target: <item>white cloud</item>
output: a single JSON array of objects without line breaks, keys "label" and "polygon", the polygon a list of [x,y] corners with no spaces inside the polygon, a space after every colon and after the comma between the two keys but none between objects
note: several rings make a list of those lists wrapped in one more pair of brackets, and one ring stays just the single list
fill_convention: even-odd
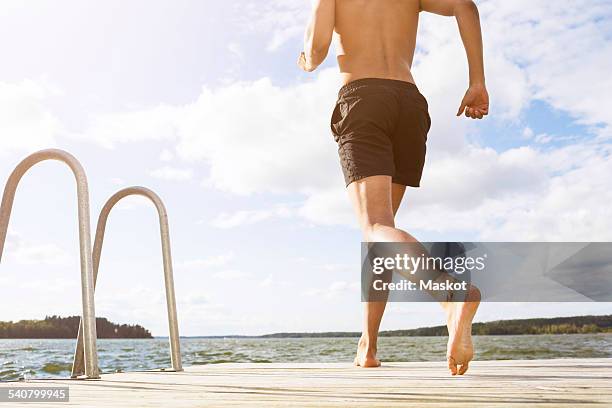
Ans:
[{"label": "white cloud", "polygon": [[115,177],[111,178],[110,177],[109,182],[112,184],[118,186],[123,185],[125,184],[125,180],[121,178]]},{"label": "white cloud", "polygon": [[[186,109],[179,125],[180,140],[177,147],[178,154],[186,160],[202,160],[210,164],[209,184],[217,188],[235,193],[304,191],[330,185],[330,174],[334,174],[337,169],[332,138],[326,130],[338,83],[337,74],[325,70],[313,81],[286,88],[275,87],[268,78],[250,83],[239,83],[212,91],[205,88],[197,101]],[[327,175],[322,171],[328,169]]]},{"label": "white cloud", "polygon": [[354,265],[348,264],[342,264],[332,263],[330,264],[324,264],[322,267],[324,270],[332,272],[347,271],[355,270],[354,269]]},{"label": "white cloud", "polygon": [[164,149],[160,154],[160,160],[164,162],[168,162],[173,160],[174,158],[174,153],[171,151],[167,149]]},{"label": "white cloud", "polygon": [[73,138],[96,142],[107,148],[113,148],[117,143],[134,142],[143,142],[153,140],[161,141],[174,138],[176,116],[180,112],[180,108],[162,105],[149,109],[92,115],[85,133],[75,133],[71,135]]},{"label": "white cloud", "polygon": [[241,10],[241,16],[245,16],[240,21],[243,26],[250,30],[260,32],[271,33],[270,37],[266,46],[266,50],[270,52],[276,51],[284,45],[302,36],[309,14],[308,2],[301,0],[272,0],[266,2],[256,1],[249,4]]},{"label": "white cloud", "polygon": [[234,42],[232,42],[228,44],[228,50],[229,52],[240,60],[244,60],[244,52],[240,43]]},{"label": "white cloud", "polygon": [[287,288],[293,286],[294,284],[293,282],[280,279],[275,277],[275,274],[269,273],[264,279],[259,282],[259,286],[263,288]]},{"label": "white cloud", "polygon": [[529,127],[525,127],[523,130],[522,135],[524,139],[532,139],[534,135],[534,131]]},{"label": "white cloud", "polygon": [[552,142],[554,139],[554,137],[545,133],[541,133],[543,134],[539,134],[535,137],[535,141],[540,144],[544,144]]},{"label": "white cloud", "polygon": [[251,276],[251,274],[247,272],[236,270],[221,270],[223,271],[216,272],[212,274],[212,277],[216,279],[231,280],[238,280],[246,278]]},{"label": "white cloud", "polygon": [[148,110],[97,116],[83,135],[109,147],[122,142],[138,142],[151,139],[177,140],[176,151],[180,158],[187,161],[200,161],[210,164],[210,173],[206,185],[239,194],[257,192],[306,192],[336,185],[342,180],[339,174],[334,141],[328,131],[328,124],[339,82],[339,76],[330,69],[319,73],[315,80],[286,88],[276,86],[267,78],[252,82],[237,83],[214,90],[205,88],[194,103],[181,107],[158,107]]},{"label": "white cloud", "polygon": [[13,231],[9,231],[3,257],[8,262],[13,262],[20,265],[36,265],[59,266],[71,265],[71,258],[67,251],[55,244],[34,242],[25,239],[17,233]]},{"label": "white cloud", "polygon": [[[156,290],[150,287],[141,285],[127,286],[122,290],[105,291],[99,290],[96,293],[96,311],[100,314],[115,314],[119,311],[123,312],[123,316],[131,316],[128,318],[124,318],[123,321],[127,320],[130,321],[138,320],[140,313],[147,314],[147,320],[160,319],[155,314],[160,308],[165,307],[165,296],[163,291]],[[146,302],[142,301],[146,298]]]},{"label": "white cloud", "polygon": [[231,213],[221,213],[211,221],[211,225],[218,228],[227,229],[241,226],[254,224],[274,218],[287,218],[292,216],[296,213],[294,209],[283,205],[279,205],[274,208],[261,210],[243,210]]},{"label": "white cloud", "polygon": [[[335,187],[328,188],[319,190],[308,195],[304,202],[303,206],[299,209],[299,214],[304,218],[314,224],[323,225],[356,225],[356,219],[349,202],[348,195],[344,188],[343,181],[339,180]],[[340,172],[339,167],[335,172]]]},{"label": "white cloud", "polygon": [[360,288],[359,282],[336,281],[331,283],[326,288],[309,289],[303,292],[304,296],[329,299],[333,300],[340,297],[344,297],[348,295],[353,296],[358,295]]},{"label": "white cloud", "polygon": [[186,305],[195,305],[197,306],[202,305],[206,305],[210,304],[210,300],[209,300],[208,296],[205,295],[200,293],[190,293],[192,294],[187,294],[184,296],[182,296],[182,299],[180,303]]},{"label": "white cloud", "polygon": [[231,262],[234,258],[234,253],[227,253],[225,254],[215,255],[204,258],[188,260],[180,262],[176,264],[177,268],[188,269],[201,269],[213,267],[220,267],[225,266]]},{"label": "white cloud", "polygon": [[193,179],[193,171],[189,169],[179,168],[174,167],[170,166],[166,166],[153,170],[149,173],[152,177],[167,181],[187,181]]},{"label": "white cloud", "polygon": [[56,137],[61,129],[60,122],[45,104],[49,96],[59,91],[47,83],[28,80],[24,80],[18,83],[12,83],[0,82],[0,154],[6,151],[19,150],[30,151],[45,148],[56,146]]},{"label": "white cloud", "polygon": [[270,274],[266,276],[266,278],[261,281],[259,285],[262,287],[271,287],[274,283],[274,275],[272,274]]},{"label": "white cloud", "polygon": [[[464,231],[471,231],[471,237],[488,240],[566,240],[570,241],[609,240],[612,236],[608,221],[612,216],[612,209],[605,204],[612,198],[611,181],[602,174],[612,174],[611,147],[601,144],[584,144],[549,150],[537,150],[533,148],[512,149],[501,153],[469,146],[454,157],[448,156],[428,171],[422,191],[411,200],[406,212],[400,214],[399,224],[408,226],[412,229],[445,233],[445,238],[455,232],[455,239],[466,239]],[[475,162],[478,166],[469,165]]]},{"label": "white cloud", "polygon": [[612,124],[612,113],[608,108],[612,94],[612,78],[607,73],[612,65],[612,43],[609,38],[612,33],[612,3],[605,1],[580,0],[569,2],[552,2],[544,0],[533,1],[523,0],[509,2],[488,0],[481,2],[485,24],[485,35],[491,51],[502,55],[523,71],[531,89],[537,99],[544,100],[555,108],[563,110],[583,124]]}]

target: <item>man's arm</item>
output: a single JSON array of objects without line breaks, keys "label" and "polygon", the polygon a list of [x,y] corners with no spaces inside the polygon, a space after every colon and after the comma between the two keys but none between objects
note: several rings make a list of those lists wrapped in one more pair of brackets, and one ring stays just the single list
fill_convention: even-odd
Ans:
[{"label": "man's arm", "polygon": [[489,102],[488,94],[486,90],[485,80],[483,50],[483,43],[478,8],[472,0],[420,0],[421,10],[445,16],[454,16],[457,21],[460,33],[467,55],[469,67],[469,76],[470,86],[459,108],[458,116],[465,112],[466,116],[479,119],[488,114]]},{"label": "man's arm", "polygon": [[332,39],[335,23],[335,0],[314,0],[312,14],[306,30],[304,41],[304,51],[299,57],[298,64],[302,69],[308,72],[314,71],[324,60],[327,56]]}]

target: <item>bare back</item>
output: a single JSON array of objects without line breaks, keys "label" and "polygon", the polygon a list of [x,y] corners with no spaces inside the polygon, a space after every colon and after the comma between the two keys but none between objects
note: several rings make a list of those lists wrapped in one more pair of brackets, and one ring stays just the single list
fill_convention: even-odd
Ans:
[{"label": "bare back", "polygon": [[335,31],[337,35],[337,59],[344,83],[363,78],[383,78],[400,80],[415,83],[410,71],[415,51],[420,5],[419,0],[335,0]]}]

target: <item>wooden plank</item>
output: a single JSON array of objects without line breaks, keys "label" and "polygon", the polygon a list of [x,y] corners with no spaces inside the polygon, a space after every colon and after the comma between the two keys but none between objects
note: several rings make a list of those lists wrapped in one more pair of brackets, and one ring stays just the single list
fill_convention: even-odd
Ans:
[{"label": "wooden plank", "polygon": [[224,364],[187,367],[183,373],[154,371],[102,375],[102,380],[35,380],[22,383],[5,383],[0,386],[41,385],[70,387],[70,404],[45,403],[44,407],[65,406],[109,407],[200,407],[204,406],[227,407],[237,406],[260,407],[424,407],[431,406],[460,407],[537,406],[546,407],[571,406],[612,406],[612,359],[562,359],[556,360],[506,361],[486,361],[473,363],[468,374],[463,377],[450,377],[444,363],[388,363],[378,369],[360,369],[347,364]]}]

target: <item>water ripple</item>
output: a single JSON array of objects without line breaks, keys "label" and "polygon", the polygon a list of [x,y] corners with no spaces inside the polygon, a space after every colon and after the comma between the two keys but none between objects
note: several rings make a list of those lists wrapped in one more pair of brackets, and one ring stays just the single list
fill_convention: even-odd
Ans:
[{"label": "water ripple", "polygon": [[[223,339],[185,338],[181,341],[184,366],[237,362],[266,363],[279,362],[351,362],[356,348],[357,338],[285,339]],[[612,357],[612,334],[578,334],[574,335],[475,336],[476,358],[481,360],[508,359],[591,358]],[[20,378],[69,377],[74,349],[74,340],[12,340],[0,340],[0,380],[16,380]],[[104,372],[108,372],[170,368],[169,346],[167,338],[152,339],[98,340],[100,368]],[[441,337],[382,337],[379,341],[379,356],[383,362],[415,361],[444,361],[447,338]]]}]

